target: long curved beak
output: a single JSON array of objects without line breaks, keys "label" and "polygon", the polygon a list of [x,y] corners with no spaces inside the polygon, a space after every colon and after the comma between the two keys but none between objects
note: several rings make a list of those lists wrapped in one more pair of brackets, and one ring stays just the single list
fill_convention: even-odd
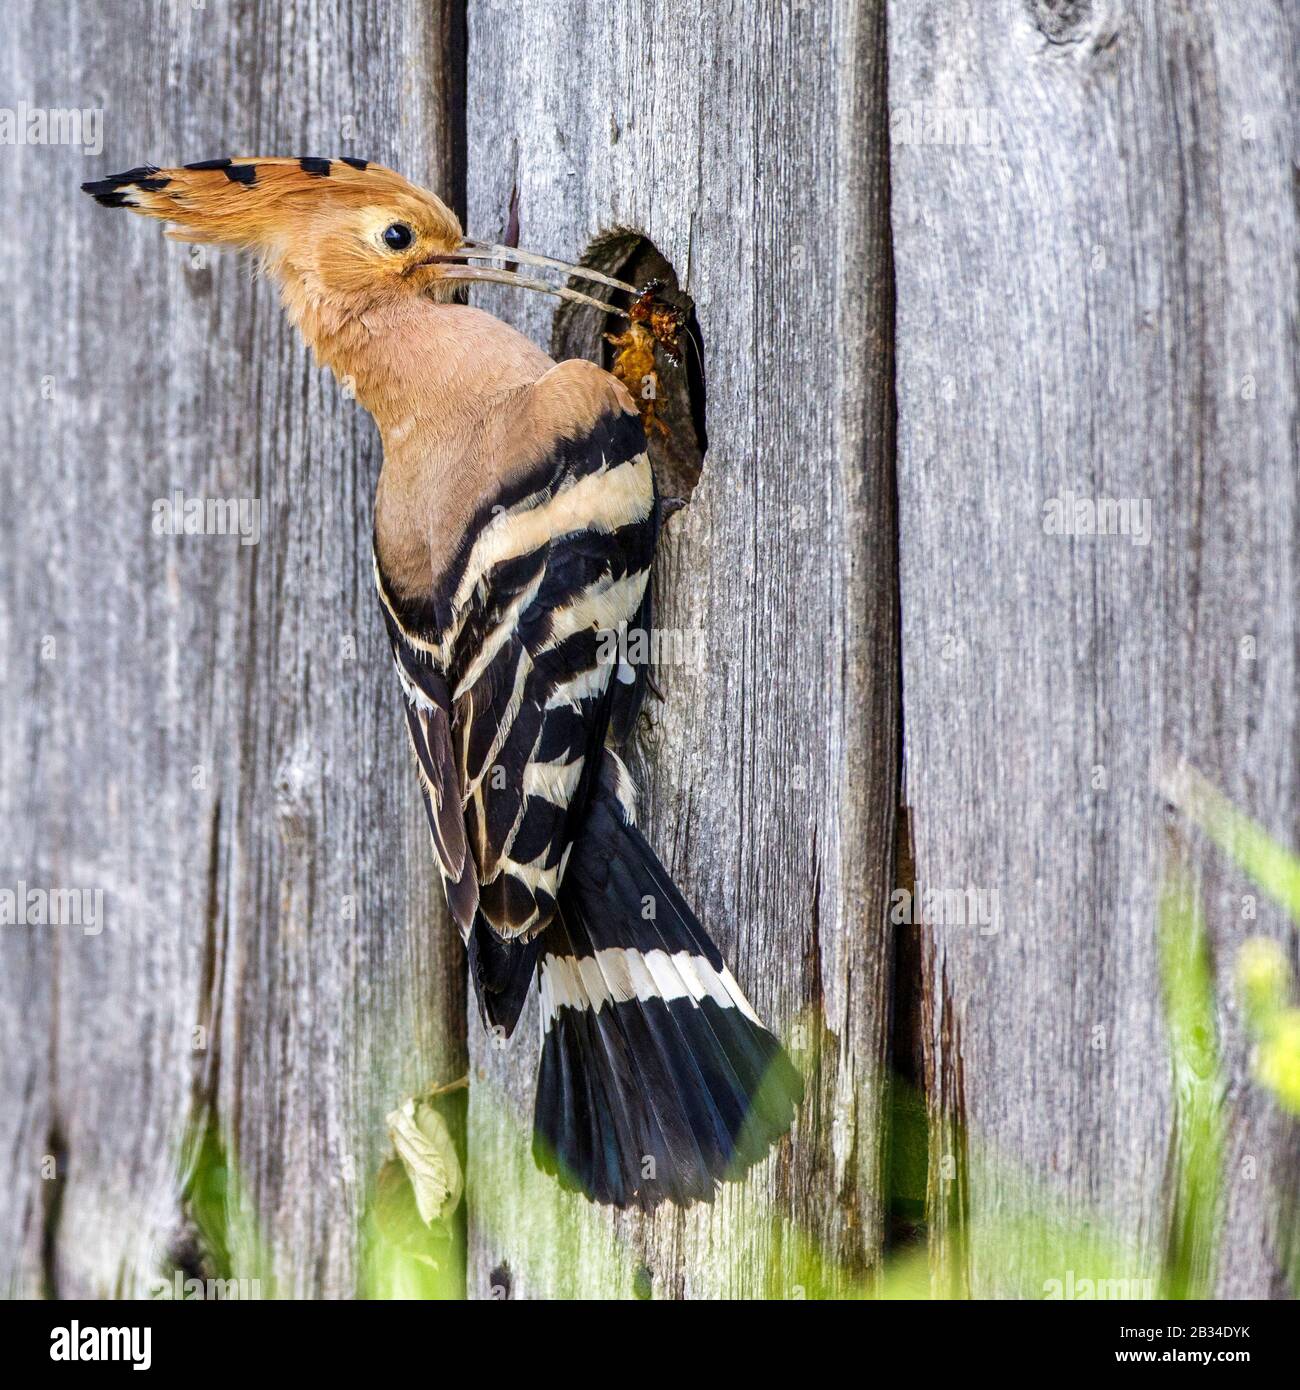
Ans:
[{"label": "long curved beak", "polygon": [[[573,301],[609,314],[626,316],[626,309],[563,285],[558,285],[546,280],[522,275],[505,268],[505,264],[515,263],[562,271],[571,277],[583,279],[635,296],[640,293],[635,286],[591,268],[575,265],[535,253],[465,237],[456,252],[435,258],[437,262],[453,268],[439,277],[442,282],[487,282],[500,283]],[[505,263],[501,267],[474,265],[477,261]]]},{"label": "long curved beak", "polygon": [[570,275],[633,294],[638,293],[637,288],[628,283],[588,267],[570,264],[557,259],[520,249],[487,243],[466,237],[462,243],[462,252],[468,260],[496,259],[561,270]]}]

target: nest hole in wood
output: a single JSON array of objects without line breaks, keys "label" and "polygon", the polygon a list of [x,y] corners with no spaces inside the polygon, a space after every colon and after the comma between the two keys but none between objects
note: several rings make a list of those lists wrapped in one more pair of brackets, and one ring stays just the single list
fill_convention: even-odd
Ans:
[{"label": "nest hole in wood", "polygon": [[[654,413],[665,430],[648,429],[649,455],[661,496],[688,501],[701,475],[707,446],[703,341],[693,302],[681,289],[675,269],[648,238],[630,229],[616,229],[594,238],[578,263],[640,287],[655,279],[662,283],[661,298],[683,310],[685,322],[679,363],[673,363],[662,349],[655,352],[656,378],[642,387],[654,393]],[[554,314],[550,352],[558,360],[583,356],[613,370],[617,351],[606,336],[626,328],[626,319],[603,315],[585,306],[564,301]],[[587,293],[594,292],[590,282],[574,279],[569,284]],[[612,303],[630,303],[628,296],[614,291]]]}]

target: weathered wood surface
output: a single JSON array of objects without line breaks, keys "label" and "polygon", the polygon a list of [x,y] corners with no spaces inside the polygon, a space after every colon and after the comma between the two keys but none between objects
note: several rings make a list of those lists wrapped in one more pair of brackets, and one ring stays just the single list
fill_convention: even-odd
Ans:
[{"label": "weathered wood surface", "polygon": [[[937,1207],[963,1184],[970,1230],[937,1242],[943,1286],[1035,1297],[1068,1271],[1009,1218],[1031,1209],[1067,1228],[1086,1221],[1119,1245],[1108,1278],[1150,1277],[1170,1244],[1174,1113],[1155,948],[1156,897],[1170,847],[1192,853],[1212,936],[1227,1082],[1223,1225],[1207,1252],[1208,1284],[1225,1296],[1275,1296],[1295,1288],[1294,1202],[1300,1164],[1296,1130],[1247,1079],[1247,1049],[1231,974],[1243,936],[1274,935],[1294,955],[1294,934],[1261,895],[1257,922],[1243,908],[1252,887],[1165,810],[1154,783],[1163,758],[1186,758],[1287,845],[1299,841],[1295,428],[1297,315],[1295,160],[1296,11],[1275,4],[1051,3],[1047,0],[893,0],[889,12],[906,779],[919,884],[998,893],[997,929],[930,928],[928,1039],[946,1137],[931,1157]],[[1044,504],[1065,497],[1150,499],[1152,543],[1045,534]],[[991,124],[989,144],[930,143],[935,117],[958,130],[964,113]],[[911,104],[923,103],[931,121],[908,143]]]},{"label": "weathered wood surface", "polygon": [[[888,330],[882,13],[875,4],[734,6],[691,0],[646,0],[621,7],[476,2],[470,6],[467,133],[470,225],[480,237],[500,236],[516,191],[522,246],[572,258],[617,226],[649,236],[695,301],[705,344],[709,451],[690,504],[669,523],[656,570],[658,628],[705,633],[702,667],[666,666],[639,767],[647,831],[760,1011],[795,1047],[810,1084],[792,1142],[709,1209],[616,1218],[562,1194],[533,1172],[527,1150],[537,1038],[532,1018],[504,1050],[470,1028],[471,1296],[794,1296],[838,1289],[877,1261],[881,1244],[882,1088],[889,960],[882,915],[891,883],[897,729],[893,494],[888,462]],[[553,306],[504,294],[483,301],[547,344]],[[799,1262],[801,1241],[817,1248],[819,1260]]]},{"label": "weathered wood surface", "polygon": [[[0,245],[7,466],[0,473],[4,688],[0,717],[0,884],[103,889],[104,932],[2,927],[0,977],[0,1290],[22,1295],[136,1294],[195,1258],[180,1195],[185,1138],[213,1123],[231,1163],[241,1275],[261,1274],[264,1293],[347,1294],[360,1284],[359,1216],[386,1141],[383,1115],[411,1090],[464,1071],[461,948],[443,925],[391,667],[370,579],[369,530],[379,440],[369,421],[309,360],[266,286],[230,255],[198,261],[146,222],[103,212],[77,190],[81,180],[140,163],[259,153],[352,153],[393,163],[433,186],[455,185],[456,62],[439,3],[149,4],[12,6],[5,20],[9,102],[104,108],[103,158],[56,146],[0,149],[5,235]],[[261,541],[153,535],[151,504],[178,487],[188,495],[262,499]],[[57,1180],[42,1180],[43,1155],[57,1154]]]}]

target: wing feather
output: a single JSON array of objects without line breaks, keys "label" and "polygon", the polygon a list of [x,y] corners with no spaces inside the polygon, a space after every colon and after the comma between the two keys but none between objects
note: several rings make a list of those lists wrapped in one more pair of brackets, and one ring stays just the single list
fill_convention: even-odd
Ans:
[{"label": "wing feather", "polygon": [[565,857],[609,728],[613,703],[620,733],[627,728],[627,686],[615,686],[608,637],[646,618],[649,570],[657,533],[656,497],[640,421],[620,385],[589,363],[563,363],[532,386],[524,418],[552,430],[554,441],[520,477],[516,475],[499,503],[486,502],[455,563],[423,603],[401,605],[387,587],[378,545],[376,565],[438,862],[456,921],[466,936],[486,927],[503,945],[473,953],[515,1000],[509,944],[534,939],[553,919]]}]

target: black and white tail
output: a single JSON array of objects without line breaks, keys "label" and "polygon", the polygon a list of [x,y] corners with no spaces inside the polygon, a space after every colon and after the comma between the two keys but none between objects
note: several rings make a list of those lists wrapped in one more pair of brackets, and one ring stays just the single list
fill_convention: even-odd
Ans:
[{"label": "black and white tail", "polygon": [[541,1168],[597,1202],[623,1207],[712,1200],[718,1182],[743,1175],[789,1128],[803,1089],[801,1079],[776,1038],[761,1024],[717,950],[630,816],[621,763],[607,751],[583,830],[572,846],[555,919],[542,938],[538,973],[543,1041],[534,1122],[533,1156]]}]

